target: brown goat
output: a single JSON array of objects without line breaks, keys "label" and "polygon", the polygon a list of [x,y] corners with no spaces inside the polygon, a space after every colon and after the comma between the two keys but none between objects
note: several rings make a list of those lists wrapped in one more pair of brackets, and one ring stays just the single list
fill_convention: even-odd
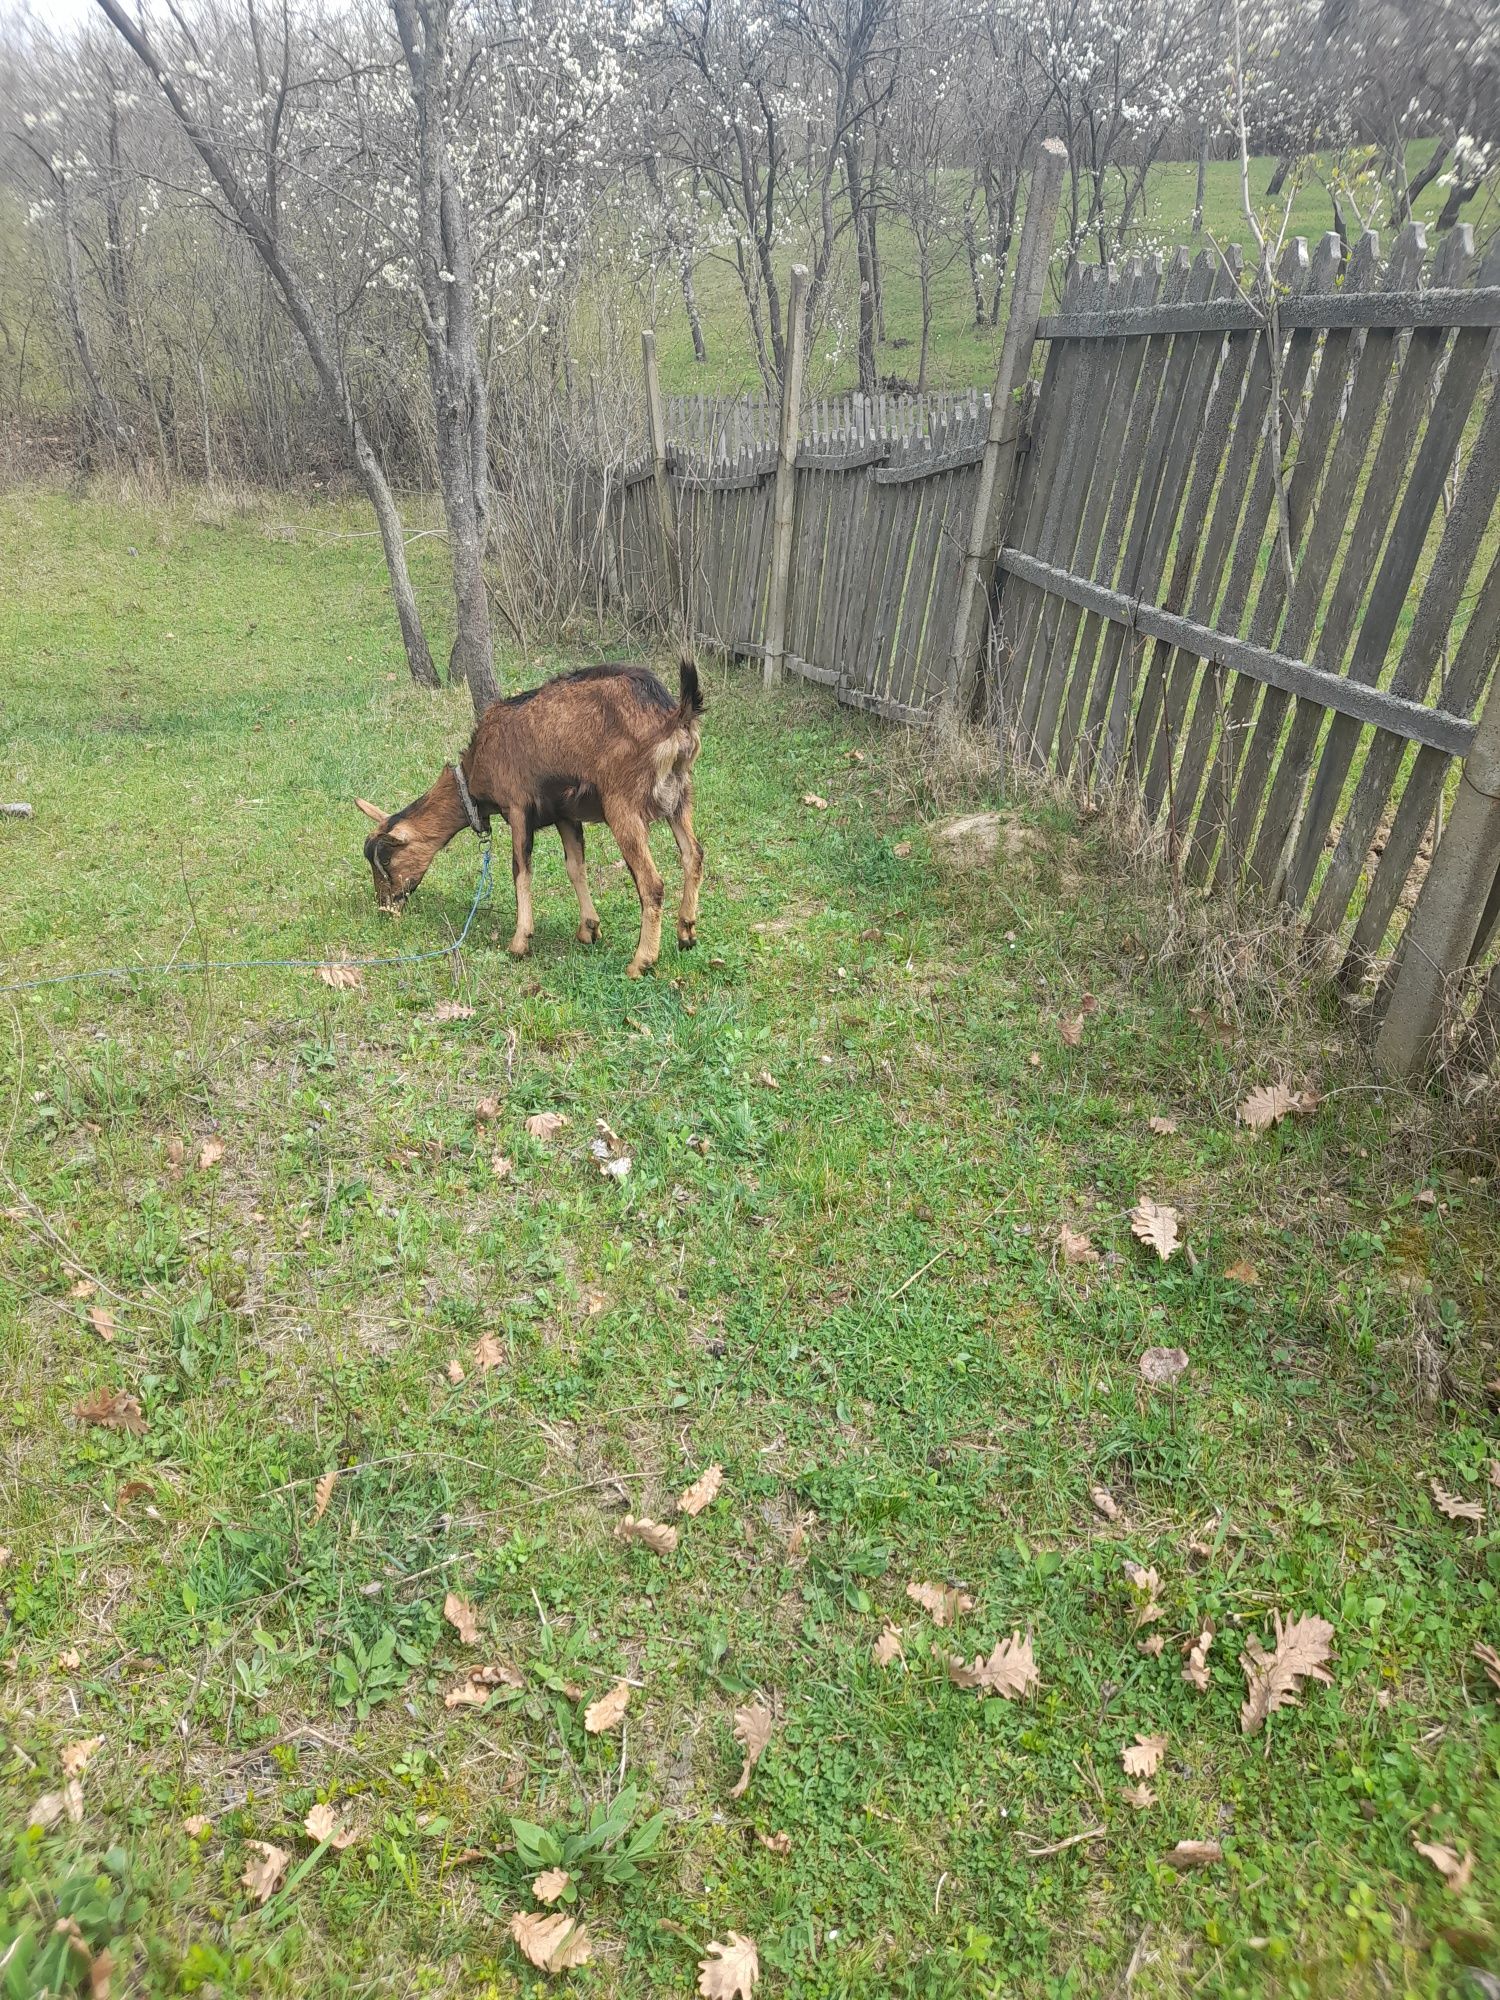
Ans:
[{"label": "brown goat", "polygon": [[655,675],[640,667],[606,664],[579,670],[487,707],[459,764],[448,766],[425,794],[391,816],[362,799],[355,803],[378,827],[364,842],[380,910],[398,915],[440,849],[461,831],[488,832],[491,814],[503,817],[510,828],[517,907],[511,953],[524,957],[532,935],[531,856],[535,831],[556,825],[580,908],[579,940],[594,943],[601,928],[587,885],[583,825],[607,823],[633,878],[643,911],[639,941],[627,971],[634,978],[653,967],[659,955],[664,885],[648,848],[648,827],[663,818],[672,826],[685,874],[676,935],[682,949],[693,947],[704,856],[692,826],[691,770],[699,749],[702,700],[696,666],[686,654],[680,666],[680,699],[676,702]]}]

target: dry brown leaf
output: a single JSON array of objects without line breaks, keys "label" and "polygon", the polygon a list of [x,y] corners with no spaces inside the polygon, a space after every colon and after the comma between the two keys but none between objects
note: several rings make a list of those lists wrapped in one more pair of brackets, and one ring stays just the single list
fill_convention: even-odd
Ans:
[{"label": "dry brown leaf", "polygon": [[182,1831],[194,1840],[202,1840],[212,1832],[212,1823],[208,1817],[200,1814],[187,1817],[182,1823]]},{"label": "dry brown leaf", "polygon": [[535,1913],[519,1912],[510,1919],[510,1933],[527,1959],[544,1972],[555,1973],[589,1962],[592,1952],[592,1943],[582,1922],[563,1912],[545,1917]]},{"label": "dry brown leaf", "polygon": [[513,1666],[503,1661],[471,1668],[468,1675],[470,1682],[487,1687],[503,1686],[519,1690],[525,1687],[524,1676]]},{"label": "dry brown leaf", "polygon": [[1260,1282],[1257,1268],[1245,1259],[1240,1259],[1226,1269],[1225,1277],[1247,1287],[1256,1287]]},{"label": "dry brown leaf", "polygon": [[1279,1612],[1273,1612],[1276,1635],[1275,1651],[1268,1653],[1256,1636],[1249,1637],[1239,1662],[1247,1680],[1248,1692],[1241,1711],[1242,1732],[1249,1736],[1260,1729],[1268,1715],[1285,1705],[1297,1703],[1301,1680],[1309,1677],[1331,1685],[1332,1677],[1323,1664],[1330,1658],[1334,1627],[1327,1621],[1317,1616],[1303,1616],[1283,1626]]},{"label": "dry brown leaf", "polygon": [[505,1357],[504,1350],[497,1338],[490,1333],[482,1337],[473,1350],[473,1361],[483,1374],[503,1364]]},{"label": "dry brown leaf", "polygon": [[779,1085],[776,1078],[767,1069],[762,1069],[754,1079],[759,1086],[772,1090],[779,1090]]},{"label": "dry brown leaf", "polygon": [[802,803],[807,806],[819,811],[827,810],[828,804],[827,799],[815,793],[810,792],[802,795]]},{"label": "dry brown leaf", "polygon": [[547,1906],[556,1902],[570,1884],[571,1876],[567,1870],[558,1867],[541,1872],[532,1882],[532,1892],[536,1900]]},{"label": "dry brown leaf", "polygon": [[102,1735],[78,1740],[63,1746],[60,1759],[63,1772],[66,1778],[75,1779],[82,1776],[94,1754],[104,1743]]},{"label": "dry brown leaf", "polygon": [[59,1669],[66,1673],[75,1673],[81,1668],[81,1656],[77,1649],[68,1648],[59,1652],[56,1659],[56,1663]]},{"label": "dry brown leaf", "polygon": [[340,962],[332,962],[318,967],[318,976],[323,983],[335,990],[351,990],[362,986],[364,979],[363,970],[357,966]]},{"label": "dry brown leaf", "polygon": [[355,1831],[344,1827],[328,1804],[320,1802],[314,1804],[304,1819],[304,1831],[316,1842],[328,1841],[337,1852],[349,1847],[356,1837]]},{"label": "dry brown leaf", "polygon": [[314,1492],[314,1509],[311,1520],[316,1523],[323,1517],[329,1504],[338,1479],[337,1469],[330,1469],[317,1481]]},{"label": "dry brown leaf", "polygon": [[1222,1860],[1223,1856],[1221,1844],[1214,1840],[1184,1840],[1179,1842],[1164,1857],[1168,1864],[1181,1872],[1214,1864]]},{"label": "dry brown leaf", "polygon": [[1174,1118],[1158,1114],[1150,1117],[1148,1121],[1149,1131],[1158,1136],[1172,1136],[1178,1132],[1178,1123]]},{"label": "dry brown leaf", "polygon": [[513,1171],[513,1160],[508,1156],[498,1151],[493,1154],[490,1163],[491,1171],[494,1178],[501,1181],[508,1179]]},{"label": "dry brown leaf", "polygon": [[1114,1521],[1119,1519],[1121,1510],[1107,1487],[1100,1483],[1089,1488],[1089,1498],[1095,1510],[1107,1520]]},{"label": "dry brown leaf", "polygon": [[570,1121],[566,1115],[551,1111],[545,1111],[528,1116],[525,1121],[525,1131],[533,1139],[542,1143],[549,1143],[570,1125]]},{"label": "dry brown leaf", "polygon": [[461,1385],[466,1378],[465,1370],[456,1356],[450,1359],[446,1370],[447,1378],[453,1386]]},{"label": "dry brown leaf", "polygon": [[735,1710],[734,1718],[734,1734],[743,1751],[743,1764],[739,1779],[729,1795],[734,1798],[742,1797],[748,1787],[752,1772],[769,1743],[774,1719],[771,1710],[757,1700],[753,1705]]},{"label": "dry brown leaf", "polygon": [[1254,1133],[1268,1130],[1294,1111],[1295,1104],[1292,1092],[1286,1085],[1278,1083],[1260,1087],[1250,1093],[1237,1109],[1237,1120]]},{"label": "dry brown leaf", "polygon": [[1500,1690],[1500,1652],[1482,1642],[1476,1642],[1472,1649],[1474,1657],[1480,1661],[1488,1677],[1496,1688]]},{"label": "dry brown leaf", "polygon": [[247,1842],[247,1848],[253,1851],[240,1878],[241,1885],[246,1888],[258,1905],[264,1905],[275,1892],[284,1877],[291,1859],[290,1852],[265,1841],[252,1839]]},{"label": "dry brown leaf", "polygon": [[789,1832],[782,1830],[771,1836],[757,1829],[756,1838],[760,1845],[768,1851],[779,1856],[785,1856],[791,1852],[792,1842]]},{"label": "dry brown leaf", "polygon": [[100,1389],[93,1396],[73,1405],[73,1413],[81,1422],[138,1435],[144,1434],[147,1427],[140,1404],[136,1397],[121,1390]]},{"label": "dry brown leaf", "polygon": [[1189,1357],[1182,1348],[1153,1347],[1143,1351],[1138,1364],[1139,1372],[1143,1381],[1152,1388],[1169,1386],[1177,1381],[1189,1366]]},{"label": "dry brown leaf", "polygon": [[1084,1025],[1084,1016],[1080,1014],[1075,1016],[1061,1016],[1058,1021],[1058,1033],[1061,1040],[1069,1047],[1078,1047],[1082,1044]]},{"label": "dry brown leaf", "polygon": [[221,1163],[225,1155],[225,1147],[223,1141],[216,1137],[208,1137],[203,1143],[196,1158],[199,1170],[207,1170]]},{"label": "dry brown leaf", "polygon": [[912,850],[912,843],[908,841],[903,841],[894,844],[891,851],[894,857],[900,859],[908,858]]},{"label": "dry brown leaf", "polygon": [[85,1277],[79,1277],[69,1288],[68,1296],[78,1300],[85,1300],[93,1296],[97,1290],[97,1286],[92,1280]]},{"label": "dry brown leaf", "polygon": [[929,1614],[934,1624],[942,1628],[950,1626],[958,1615],[970,1612],[976,1607],[974,1597],[956,1587],[913,1581],[906,1585],[906,1596]]},{"label": "dry brown leaf", "polygon": [[475,1646],[481,1641],[474,1608],[464,1599],[450,1591],[445,1597],[443,1609],[444,1618],[453,1628],[464,1645]]},{"label": "dry brown leaf", "polygon": [[1155,1622],[1164,1616],[1164,1609],[1157,1598],[1162,1584],[1155,1567],[1145,1568],[1127,1559],[1123,1566],[1128,1579],[1139,1600],[1135,1608],[1133,1629],[1138,1630],[1143,1626]]},{"label": "dry brown leaf", "polygon": [[1424,1842],[1413,1837],[1414,1848],[1442,1875],[1449,1890],[1456,1894],[1462,1893],[1471,1883],[1474,1870],[1474,1856],[1467,1850],[1461,1858],[1455,1849],[1445,1844]]},{"label": "dry brown leaf", "polygon": [[1134,1744],[1125,1746],[1120,1753],[1125,1776],[1140,1779],[1156,1775],[1169,1740],[1163,1735],[1144,1736],[1137,1731]]},{"label": "dry brown leaf", "polygon": [[106,1342],[112,1342],[115,1336],[116,1324],[112,1313],[101,1305],[90,1309],[87,1315],[88,1321],[98,1335]]},{"label": "dry brown leaf", "polygon": [[886,1667],[899,1658],[904,1664],[905,1656],[900,1641],[901,1628],[886,1621],[880,1636],[872,1645],[872,1659],[877,1666]]},{"label": "dry brown leaf", "polygon": [[451,1710],[463,1707],[483,1708],[489,1698],[490,1690],[482,1684],[465,1679],[456,1683],[444,1693],[445,1707]]},{"label": "dry brown leaf", "polygon": [[1466,1500],[1445,1490],[1434,1478],[1429,1481],[1434,1500],[1440,1511],[1450,1519],[1466,1521],[1476,1525],[1482,1524],[1485,1518],[1485,1507],[1481,1500]]},{"label": "dry brown leaf", "polygon": [[708,1955],[699,1964],[698,1992],[702,2000],[751,2000],[760,1972],[757,1947],[753,1940],[730,1930],[725,1943],[712,1940],[706,1948]]},{"label": "dry brown leaf", "polygon": [[1165,1641],[1161,1634],[1150,1634],[1146,1638],[1136,1641],[1137,1651],[1148,1657],[1159,1658],[1164,1651]]},{"label": "dry brown leaf", "polygon": [[585,1712],[584,1721],[585,1731],[591,1734],[606,1733],[621,1725],[631,1697],[631,1688],[628,1681],[621,1680],[608,1692],[592,1703]]},{"label": "dry brown leaf", "polygon": [[617,1524],[614,1532],[617,1538],[642,1544],[660,1557],[673,1553],[678,1545],[679,1531],[675,1526],[657,1523],[647,1518],[637,1518],[628,1514]]},{"label": "dry brown leaf", "polygon": [[83,1816],[83,1797],[81,1783],[75,1778],[68,1778],[60,1790],[41,1795],[31,1809],[27,1824],[48,1831],[65,1817],[73,1824],[81,1823]]},{"label": "dry brown leaf", "polygon": [[711,1504],[719,1492],[723,1477],[723,1467],[717,1463],[709,1466],[701,1476],[678,1496],[677,1505],[679,1512],[695,1517]]},{"label": "dry brown leaf", "polygon": [[460,1001],[446,1000],[438,1003],[433,1009],[431,1018],[437,1023],[444,1023],[460,1020],[466,1020],[474,1018],[475,1008]]},{"label": "dry brown leaf", "polygon": [[1500,1459],[1492,1458],[1488,1462],[1488,1478],[1490,1486],[1500,1488]]},{"label": "dry brown leaf", "polygon": [[1175,1208],[1160,1204],[1150,1197],[1142,1196],[1130,1211],[1131,1233],[1144,1244],[1155,1249],[1160,1259],[1165,1262],[1181,1247],[1179,1237],[1179,1217]]},{"label": "dry brown leaf", "polygon": [[1195,1639],[1184,1650],[1184,1664],[1181,1671],[1181,1678],[1200,1692],[1206,1692],[1209,1686],[1209,1672],[1207,1666],[1207,1655],[1213,1642],[1215,1628],[1210,1624],[1205,1624]]},{"label": "dry brown leaf", "polygon": [[1099,1263],[1099,1253],[1094,1249],[1090,1237],[1084,1232],[1076,1231],[1065,1224],[1060,1224],[1058,1231],[1058,1246],[1064,1262],[1070,1265]]},{"label": "dry brown leaf", "polygon": [[947,1662],[949,1678],[954,1684],[979,1695],[997,1694],[1006,1700],[1024,1697],[1040,1685],[1039,1675],[1034,1661],[1030,1634],[1023,1640],[1018,1632],[998,1642],[988,1658],[977,1657],[969,1666],[955,1656]]},{"label": "dry brown leaf", "polygon": [[1146,1784],[1142,1782],[1135,1785],[1122,1788],[1122,1797],[1128,1805],[1137,1810],[1144,1810],[1156,1805],[1156,1793]]},{"label": "dry brown leaf", "polygon": [[501,1108],[499,1098],[492,1096],[487,1096],[477,1101],[475,1108],[475,1123],[482,1125],[495,1121],[499,1117]]}]

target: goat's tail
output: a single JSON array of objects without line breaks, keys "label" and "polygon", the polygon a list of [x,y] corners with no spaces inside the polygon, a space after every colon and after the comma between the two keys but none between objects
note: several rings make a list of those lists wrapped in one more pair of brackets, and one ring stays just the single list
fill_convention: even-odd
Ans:
[{"label": "goat's tail", "polygon": [[691,648],[684,644],[681,650],[679,668],[680,700],[678,714],[680,722],[688,722],[702,713],[705,705],[696,661]]}]

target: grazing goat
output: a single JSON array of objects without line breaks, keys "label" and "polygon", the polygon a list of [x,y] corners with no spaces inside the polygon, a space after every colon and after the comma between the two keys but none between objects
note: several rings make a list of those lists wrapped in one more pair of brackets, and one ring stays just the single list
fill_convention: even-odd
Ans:
[{"label": "grazing goat", "polygon": [[586,877],[583,825],[594,821],[608,824],[634,880],[642,910],[640,937],[627,971],[634,978],[653,967],[659,955],[664,885],[649,850],[648,827],[659,818],[671,824],[684,870],[676,936],[682,949],[694,946],[704,852],[692,828],[691,770],[699,749],[702,699],[696,665],[686,653],[680,665],[680,699],[676,702],[655,675],[639,667],[609,664],[584,668],[487,707],[460,762],[446,767],[427,793],[390,816],[363,799],[355,802],[378,826],[364,843],[380,910],[398,915],[440,849],[465,828],[487,834],[491,814],[503,817],[511,831],[517,924],[509,950],[524,957],[532,935],[531,854],[535,831],[556,825],[580,908],[579,940],[594,943],[601,933]]}]

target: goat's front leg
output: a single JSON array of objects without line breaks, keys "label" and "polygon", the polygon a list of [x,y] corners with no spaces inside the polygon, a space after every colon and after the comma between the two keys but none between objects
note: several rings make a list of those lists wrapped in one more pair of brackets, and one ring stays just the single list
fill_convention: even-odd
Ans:
[{"label": "goat's front leg", "polygon": [[659,956],[664,884],[650,851],[645,820],[636,813],[609,818],[608,823],[636,886],[642,912],[640,936],[635,954],[626,969],[628,977],[635,978],[654,967]]},{"label": "goat's front leg", "polygon": [[558,829],[563,844],[567,870],[579,902],[580,920],[577,936],[580,942],[595,943],[600,937],[600,919],[592,900],[586,874],[585,843],[582,824],[560,819]]},{"label": "goat's front leg", "polygon": [[509,948],[511,954],[519,958],[527,954],[533,930],[531,863],[533,839],[525,814],[521,812],[510,817],[513,852],[513,873],[516,901],[516,929]]},{"label": "goat's front leg", "polygon": [[683,868],[683,885],[677,923],[677,937],[680,949],[691,949],[696,943],[696,925],[700,889],[704,870],[704,850],[693,831],[691,797],[685,796],[679,810],[670,820]]}]

